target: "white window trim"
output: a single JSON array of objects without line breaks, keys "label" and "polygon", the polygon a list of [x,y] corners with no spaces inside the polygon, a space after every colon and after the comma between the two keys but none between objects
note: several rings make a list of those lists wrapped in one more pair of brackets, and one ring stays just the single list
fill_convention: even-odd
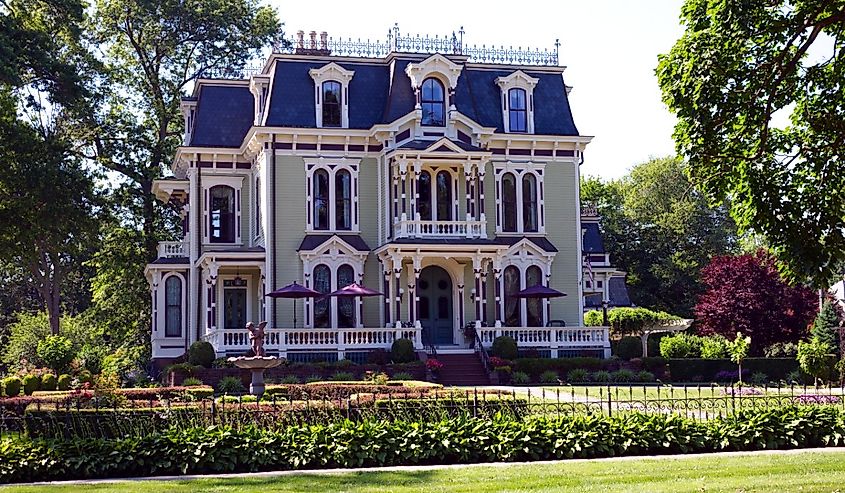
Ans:
[{"label": "white window trim", "polygon": [[263,236],[263,218],[261,202],[264,196],[264,180],[262,180],[260,172],[257,170],[252,176],[252,192],[251,201],[252,215],[253,239],[253,243],[257,244]]},{"label": "white window trim", "polygon": [[[323,117],[322,104],[322,87],[324,82],[333,81],[340,83],[341,87],[341,126],[338,128],[349,128],[349,83],[354,75],[354,71],[348,70],[333,62],[318,68],[310,69],[309,73],[314,81],[315,87],[315,92],[316,124],[317,128],[323,128],[322,115]],[[328,128],[337,128],[335,127],[325,127]]]},{"label": "white window trim", "polygon": [[[502,296],[501,308],[504,314],[505,306],[504,294],[505,290],[505,281],[504,270],[510,266],[516,267],[520,273],[520,290],[526,290],[527,270],[534,265],[540,268],[542,278],[541,283],[546,286],[550,280],[552,263],[556,254],[543,251],[527,240],[522,240],[511,247],[501,256],[501,267],[503,275],[499,279]],[[520,299],[520,323],[522,327],[527,327],[527,299]],[[549,300],[545,299],[543,305],[541,316],[544,323],[548,323],[547,317]],[[503,315],[501,322],[505,323]]]},{"label": "white window trim", "polygon": [[[354,282],[361,283],[364,273],[364,265],[369,252],[359,252],[353,249],[339,238],[333,237],[311,251],[299,252],[303,267],[303,277],[306,287],[314,289],[313,271],[316,266],[324,264],[330,269],[331,275],[330,291],[338,290],[337,277],[337,272],[340,266],[347,264],[353,268]],[[314,328],[314,300],[306,299],[302,309],[306,328]],[[331,297],[329,307],[331,328],[338,328],[336,297]],[[356,324],[359,328],[363,327],[363,320],[359,320],[361,298],[357,296],[355,303],[355,314]],[[329,249],[329,254],[324,253]]]},{"label": "white window trim", "polygon": [[[187,291],[188,285],[184,275],[178,272],[170,272],[163,275],[156,293],[158,310],[157,317],[158,320],[157,327],[161,329],[160,334],[155,337],[156,339],[177,340],[181,340],[185,338],[187,321],[186,316]],[[174,276],[178,277],[182,283],[181,296],[181,309],[182,313],[181,320],[181,336],[167,336],[166,333],[166,283],[169,278]]]},{"label": "white window trim", "polygon": [[502,112],[503,120],[503,126],[505,133],[510,133],[509,122],[509,90],[516,88],[525,90],[526,94],[526,132],[514,132],[521,133],[534,134],[534,108],[533,91],[540,79],[529,76],[520,70],[518,70],[506,77],[498,77],[494,80],[501,89]]},{"label": "white window trim", "polygon": [[[360,232],[359,226],[360,222],[359,199],[359,183],[360,159],[336,158],[324,158],[304,158],[306,173],[306,233],[313,234],[328,234],[332,233],[343,234],[355,234]],[[335,183],[335,174],[340,170],[347,170],[351,177],[351,230],[336,230],[336,221],[335,200],[336,196]],[[329,177],[329,229],[314,229],[314,218],[313,176],[316,171],[321,169],[325,170]]]},{"label": "white window trim", "polygon": [[[416,221],[422,220],[419,214],[420,199],[419,186],[419,177],[423,171],[427,171],[431,177],[430,187],[431,207],[432,217],[429,221],[442,221],[446,222],[451,221],[461,221],[459,214],[459,206],[460,204],[458,182],[459,178],[463,176],[462,169],[454,166],[446,165],[423,165],[420,169],[419,173],[414,174],[415,179],[414,190],[415,194],[413,203],[415,208],[413,216]],[[450,206],[452,210],[452,220],[441,220],[436,218],[438,205],[437,196],[437,186],[436,177],[441,171],[445,171],[450,175],[452,202]]]},{"label": "white window trim", "polygon": [[235,240],[233,243],[227,242],[216,242],[212,245],[238,245],[242,244],[242,233],[244,226],[242,223],[242,205],[241,201],[244,176],[239,176],[203,175],[202,181],[203,193],[203,222],[202,227],[204,244],[211,244],[209,222],[209,214],[211,202],[210,189],[219,185],[225,185],[234,189],[234,195],[236,219],[235,232]]},{"label": "white window trim", "polygon": [[[457,84],[458,79],[462,70],[462,66],[453,62],[441,54],[435,54],[418,63],[409,63],[406,67],[405,71],[409,78],[413,89],[418,91],[423,81],[430,77],[434,77],[440,80],[444,85],[448,92],[454,91]],[[453,107],[448,105],[452,102],[446,101],[448,109]],[[419,109],[419,97],[416,106]]]},{"label": "white window trim", "polygon": [[[545,235],[545,211],[544,202],[545,192],[544,187],[545,163],[516,163],[509,161],[504,163],[494,163],[495,189],[497,209],[496,234],[507,235],[523,234],[532,235]],[[524,231],[524,221],[522,195],[522,177],[527,174],[533,174],[536,180],[537,188],[537,202],[538,230],[528,232]],[[504,213],[504,207],[502,183],[502,179],[505,173],[512,173],[516,180],[516,198],[517,226],[516,231],[503,231]]]},{"label": "white window trim", "polygon": [[217,312],[217,322],[216,327],[220,330],[225,330],[225,302],[224,295],[225,289],[246,289],[246,320],[249,321],[253,320],[252,307],[252,291],[253,281],[251,275],[241,276],[242,279],[246,280],[246,287],[224,287],[224,280],[234,280],[239,274],[220,274],[217,279],[216,284],[217,294],[216,298]]}]

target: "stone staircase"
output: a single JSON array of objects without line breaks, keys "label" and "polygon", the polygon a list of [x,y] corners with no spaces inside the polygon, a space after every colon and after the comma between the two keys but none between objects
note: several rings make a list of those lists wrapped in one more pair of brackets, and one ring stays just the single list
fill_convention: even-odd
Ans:
[{"label": "stone staircase", "polygon": [[490,385],[490,381],[488,376],[478,355],[474,353],[464,354],[445,354],[439,354],[434,357],[445,365],[440,373],[439,383],[445,386],[477,386]]}]

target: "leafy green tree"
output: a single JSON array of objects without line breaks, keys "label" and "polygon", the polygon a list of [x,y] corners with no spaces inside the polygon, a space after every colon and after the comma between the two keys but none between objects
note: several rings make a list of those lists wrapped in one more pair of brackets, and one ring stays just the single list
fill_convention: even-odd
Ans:
[{"label": "leafy green tree", "polygon": [[727,351],[732,361],[738,365],[738,382],[742,384],[742,361],[748,356],[751,346],[751,337],[747,336],[743,336],[741,332],[737,332],[736,337],[733,341],[727,341]]},{"label": "leafy green tree", "polygon": [[[678,118],[674,134],[677,150],[688,161],[691,180],[707,199],[714,202],[729,201],[731,213],[742,231],[752,230],[763,234],[778,260],[780,270],[792,281],[812,280],[817,287],[824,287],[837,272],[845,256],[845,179],[842,149],[845,138],[842,85],[845,78],[845,52],[842,48],[845,4],[842,0],[746,1],[686,0],[680,13],[685,32],[668,53],[660,56],[656,72],[664,101]],[[820,60],[808,58],[814,49],[822,53]],[[788,121],[781,125],[779,115],[788,116]],[[832,49],[820,49],[832,40]]]},{"label": "leafy green tree", "polygon": [[601,216],[601,226],[604,242],[615,266],[628,273],[627,280],[632,301],[637,305],[690,317],[698,294],[703,291],[698,272],[714,256],[737,250],[737,236],[735,226],[723,207],[710,207],[706,199],[696,192],[686,175],[686,166],[677,158],[666,157],[654,159],[636,166],[622,179],[604,182],[593,177],[583,180],[581,191],[582,201],[595,204]]},{"label": "leafy green tree", "polygon": [[828,360],[829,354],[832,349],[830,345],[822,341],[817,337],[813,337],[809,342],[805,341],[800,341],[798,345],[798,352],[797,359],[802,370],[805,373],[813,377],[816,384],[821,380],[828,377],[830,368]]},{"label": "leafy green tree", "polygon": [[813,324],[811,331],[812,336],[817,338],[822,342],[829,345],[835,351],[838,347],[838,333],[837,329],[840,325],[840,315],[834,303],[829,298],[823,302],[822,307]]},{"label": "leafy green tree", "polygon": [[70,363],[73,359],[75,355],[73,344],[71,340],[63,336],[51,335],[39,341],[37,346],[36,353],[47,367],[57,372],[62,372],[67,370]]}]

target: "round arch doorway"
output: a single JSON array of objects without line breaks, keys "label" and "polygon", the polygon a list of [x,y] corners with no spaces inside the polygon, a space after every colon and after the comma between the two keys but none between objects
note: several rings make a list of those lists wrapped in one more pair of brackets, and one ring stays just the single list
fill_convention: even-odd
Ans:
[{"label": "round arch doorway", "polygon": [[444,345],[454,345],[453,322],[454,324],[453,289],[451,277],[446,270],[438,266],[427,266],[420,272],[418,291],[419,302],[418,309],[418,318],[423,330],[423,340],[425,344]]}]

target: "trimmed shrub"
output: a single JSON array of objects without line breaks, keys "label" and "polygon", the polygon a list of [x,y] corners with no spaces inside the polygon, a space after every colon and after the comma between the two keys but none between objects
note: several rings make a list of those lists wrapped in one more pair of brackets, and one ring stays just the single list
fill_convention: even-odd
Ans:
[{"label": "trimmed shrub", "polygon": [[626,360],[630,360],[634,358],[641,358],[643,354],[642,347],[642,342],[639,337],[629,336],[625,336],[619,342],[617,348],[617,356],[622,359]]},{"label": "trimmed shrub", "polygon": [[17,397],[20,393],[22,385],[21,380],[17,377],[6,377],[2,382],[3,392],[5,396],[10,397]]},{"label": "trimmed shrub", "polygon": [[643,370],[636,374],[635,381],[643,383],[654,382],[655,380],[655,375],[649,371]]},{"label": "trimmed shrub", "polygon": [[70,389],[72,381],[71,375],[67,374],[63,374],[58,377],[57,382],[57,389],[61,391],[66,391]]},{"label": "trimmed shrub", "polygon": [[[690,358],[686,359],[674,359],[668,360],[669,370],[672,382],[710,382],[715,381],[715,375],[721,372],[732,372],[735,376],[737,372],[737,365],[728,359],[709,359]],[[743,373],[747,370],[752,374],[756,372],[764,372],[773,380],[780,380],[785,379],[789,373],[798,369],[798,362],[792,358],[744,358],[743,363]]]},{"label": "trimmed shrub", "polygon": [[57,377],[53,374],[48,373],[41,376],[41,380],[40,389],[44,391],[52,391],[56,390],[57,386]]},{"label": "trimmed shrub", "polygon": [[282,379],[280,383],[285,384],[298,384],[302,383],[299,377],[295,375],[287,375]]},{"label": "trimmed shrub", "polygon": [[587,370],[581,368],[577,368],[569,371],[566,377],[567,381],[571,383],[580,383],[587,382],[589,378],[589,374]]},{"label": "trimmed shrub", "polygon": [[636,374],[630,370],[626,369],[620,369],[613,372],[609,375],[612,382],[625,383],[632,382],[636,380]]},{"label": "trimmed shrub", "polygon": [[594,382],[601,383],[606,383],[611,381],[611,373],[604,370],[600,370],[590,374],[590,380]]},{"label": "trimmed shrub", "polygon": [[215,360],[216,354],[212,345],[207,341],[196,341],[189,347],[188,354],[188,362],[192,365],[201,366],[206,368],[210,368]]},{"label": "trimmed shrub", "polygon": [[706,359],[716,359],[727,358],[729,357],[727,343],[728,342],[723,336],[716,335],[701,338],[700,357]]},{"label": "trimmed shrub", "polygon": [[673,358],[696,358],[700,357],[701,351],[701,338],[697,336],[684,333],[678,333],[671,336],[667,336],[661,339],[660,344],[660,352],[661,356],[668,359]]},{"label": "trimmed shrub", "polygon": [[399,381],[403,381],[414,380],[413,376],[409,373],[405,372],[399,372],[394,374],[391,378],[391,380]]},{"label": "trimmed shrub", "polygon": [[407,363],[416,360],[416,356],[414,350],[412,340],[401,338],[393,342],[391,349],[391,358],[394,363]]},{"label": "trimmed shrub", "polygon": [[231,376],[228,376],[221,379],[218,383],[216,389],[219,393],[224,394],[241,394],[246,392],[246,389],[242,382],[240,378],[235,377]]},{"label": "trimmed shrub", "polygon": [[337,372],[331,376],[331,380],[336,382],[345,381],[355,381],[355,375],[349,372]]},{"label": "trimmed shrub", "polygon": [[646,357],[641,359],[642,367],[646,370],[654,372],[656,371],[661,372],[665,369],[667,362],[666,358],[660,357]]},{"label": "trimmed shrub", "polygon": [[23,390],[26,395],[32,395],[35,391],[39,390],[40,382],[40,378],[36,375],[30,374],[23,377],[22,382]]},{"label": "trimmed shrub", "polygon": [[68,366],[75,356],[72,342],[68,338],[57,335],[51,335],[38,342],[36,353],[46,366],[55,371],[64,371]]},{"label": "trimmed shrub", "polygon": [[499,336],[494,339],[491,348],[491,354],[496,357],[508,360],[513,360],[517,358],[518,354],[517,342],[512,338],[508,336]]},{"label": "trimmed shrub", "polygon": [[531,381],[530,377],[526,372],[517,371],[512,373],[511,378],[511,383],[513,384],[520,385],[529,384]]},{"label": "trimmed shrub", "polygon": [[194,377],[188,377],[183,380],[181,385],[185,387],[202,386],[203,382],[199,379]]},{"label": "trimmed shrub", "polygon": [[559,376],[556,372],[551,370],[547,370],[540,375],[539,380],[542,383],[558,383]]},{"label": "trimmed shrub", "polygon": [[538,377],[543,371],[550,370],[554,370],[560,374],[564,374],[573,369],[580,368],[588,370],[613,369],[618,368],[618,363],[611,360],[596,358],[588,358],[581,357],[577,358],[521,358],[513,361],[513,367],[514,371],[521,371],[533,376]]}]

